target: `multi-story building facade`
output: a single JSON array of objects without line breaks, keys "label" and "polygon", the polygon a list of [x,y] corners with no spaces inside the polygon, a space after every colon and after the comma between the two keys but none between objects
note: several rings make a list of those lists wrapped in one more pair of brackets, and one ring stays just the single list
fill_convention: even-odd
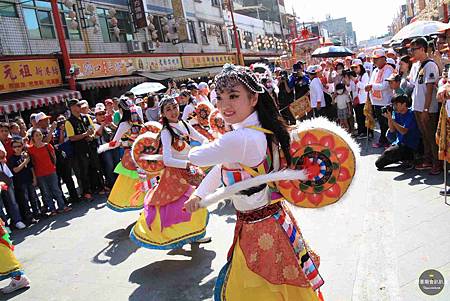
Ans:
[{"label": "multi-story building facade", "polygon": [[[62,23],[62,31],[73,73],[69,75],[63,64],[63,56],[50,0],[0,0],[0,44],[0,71],[3,75],[0,85],[0,114],[17,112],[47,104],[56,103],[67,97],[80,96],[78,92],[67,91],[68,77],[75,77],[77,90],[90,101],[99,101],[106,97],[115,96],[137,83],[147,80],[165,81],[169,78],[182,79],[214,75],[225,62],[236,62],[236,48],[230,15],[221,0],[57,0],[58,13]],[[283,33],[280,24],[280,11],[278,1],[270,1],[276,4],[278,18],[263,20],[239,13],[234,13],[241,48],[246,62],[265,57],[274,57],[286,51],[286,41],[282,39]]]},{"label": "multi-story building facade", "polygon": [[320,32],[321,31],[326,30],[328,37],[332,39],[336,39],[341,41],[342,45],[350,47],[354,47],[357,45],[356,34],[353,28],[352,23],[347,21],[345,17],[344,18],[332,19],[329,15],[325,21],[318,22]]}]

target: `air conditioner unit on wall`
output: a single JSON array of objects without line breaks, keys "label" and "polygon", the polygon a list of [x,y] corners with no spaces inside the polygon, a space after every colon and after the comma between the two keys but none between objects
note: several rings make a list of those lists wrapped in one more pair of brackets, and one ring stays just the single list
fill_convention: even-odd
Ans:
[{"label": "air conditioner unit on wall", "polygon": [[143,51],[142,47],[142,43],[140,41],[136,40],[131,40],[133,41],[128,41],[128,48],[130,52],[141,52]]},{"label": "air conditioner unit on wall", "polygon": [[153,41],[149,41],[145,43],[144,44],[144,49],[147,51],[151,52],[155,51],[155,46]]}]

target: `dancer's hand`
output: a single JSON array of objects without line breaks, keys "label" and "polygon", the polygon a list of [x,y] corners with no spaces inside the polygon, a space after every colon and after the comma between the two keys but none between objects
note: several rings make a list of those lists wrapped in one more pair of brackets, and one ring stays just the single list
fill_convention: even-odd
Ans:
[{"label": "dancer's hand", "polygon": [[192,213],[200,209],[200,205],[199,204],[201,200],[201,198],[197,196],[193,195],[191,195],[191,197],[184,203],[184,207],[188,212]]}]

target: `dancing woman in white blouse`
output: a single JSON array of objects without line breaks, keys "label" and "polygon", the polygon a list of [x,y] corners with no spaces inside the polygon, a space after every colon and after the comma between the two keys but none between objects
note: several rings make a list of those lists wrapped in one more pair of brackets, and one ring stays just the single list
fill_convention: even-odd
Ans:
[{"label": "dancing woman in white blouse", "polygon": [[[309,250],[293,217],[283,203],[283,199],[277,191],[264,184],[244,191],[231,197],[237,212],[237,218],[234,241],[228,256],[228,261],[220,273],[215,286],[214,300],[255,300],[262,301],[285,300],[319,300],[315,291],[324,283],[316,269],[318,258]],[[232,126],[232,130],[213,142],[192,149],[189,154],[190,163],[200,166],[214,166],[184,206],[190,212],[197,212],[202,204],[201,200],[215,191],[220,185],[231,186],[238,182],[252,177],[253,168],[267,173],[277,168],[280,163],[278,153],[282,151],[290,165],[290,136],[268,92],[260,85],[252,72],[244,67],[225,64],[223,71],[216,78],[217,106],[225,121]]]},{"label": "dancing woman in white blouse", "polygon": [[206,138],[201,135],[190,125],[183,121],[178,121],[180,112],[178,104],[173,97],[165,97],[160,102],[160,107],[163,118],[163,128],[161,132],[161,139],[163,160],[165,167],[160,177],[160,181],[156,188],[147,193],[144,203],[144,210],[129,236],[137,245],[152,249],[177,249],[188,243],[198,243],[209,242],[211,238],[204,238],[208,221],[208,211],[203,209],[191,214],[183,209],[184,203],[193,192],[201,178],[198,170],[188,162],[188,155],[190,148],[190,140],[194,139],[198,141],[207,142]]}]

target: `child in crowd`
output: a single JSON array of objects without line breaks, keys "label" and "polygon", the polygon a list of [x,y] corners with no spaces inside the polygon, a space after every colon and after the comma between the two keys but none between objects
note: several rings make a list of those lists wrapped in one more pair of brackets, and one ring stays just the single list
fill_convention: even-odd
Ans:
[{"label": "child in crowd", "polygon": [[334,102],[337,106],[337,113],[340,125],[348,131],[350,130],[348,119],[350,117],[351,113],[351,99],[345,89],[345,85],[342,83],[340,83],[335,86],[336,95],[334,99]]},{"label": "child in crowd", "polygon": [[[14,154],[9,158],[8,163],[9,167],[13,173],[14,177],[13,178],[15,191],[20,212],[26,223],[30,224],[32,223],[36,223],[40,217],[39,202],[35,187],[38,184],[34,173],[33,166],[31,162],[31,158],[28,152],[24,151],[24,143],[22,138],[13,138],[12,142],[12,146]],[[29,208],[31,203],[31,209]]]}]

